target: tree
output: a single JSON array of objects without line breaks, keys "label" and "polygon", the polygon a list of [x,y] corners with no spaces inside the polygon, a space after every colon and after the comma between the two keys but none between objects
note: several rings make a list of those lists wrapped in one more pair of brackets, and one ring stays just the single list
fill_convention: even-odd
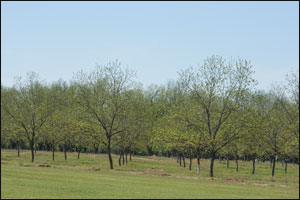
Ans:
[{"label": "tree", "polygon": [[[219,56],[212,56],[204,61],[204,64],[197,69],[190,68],[179,73],[180,77],[179,80],[186,91],[192,94],[198,106],[194,109],[198,116],[199,121],[192,124],[200,123],[199,129],[198,131],[203,133],[208,140],[206,141],[208,145],[207,149],[211,157],[210,172],[210,176],[213,177],[213,169],[214,161],[216,157],[216,153],[228,144],[238,138],[238,131],[226,131],[226,123],[230,117],[232,117],[235,112],[238,112],[244,97],[244,95],[254,81],[251,77],[252,73],[250,62],[240,59],[225,64],[225,60]],[[206,126],[202,128],[203,122]]]},{"label": "tree", "polygon": [[[1,102],[1,147],[3,147],[5,142],[7,143],[10,141],[15,145],[17,149],[17,154],[19,158],[20,154],[20,147],[24,140],[24,131],[18,126],[14,123],[13,118],[12,118],[4,112],[4,109],[2,109],[2,100]],[[7,95],[11,92],[11,89],[7,88],[5,88],[1,86],[1,99],[5,99]]]},{"label": "tree", "polygon": [[[288,83],[287,85],[281,86],[278,85],[274,87],[273,95],[275,96],[276,100],[279,104],[281,111],[279,116],[282,122],[282,126],[285,127],[286,133],[285,143],[285,147],[282,151],[283,156],[285,160],[289,157],[297,157],[299,162],[299,71],[293,72],[287,74],[286,79]],[[287,161],[286,164],[287,166]]]},{"label": "tree", "polygon": [[50,90],[43,84],[38,80],[38,75],[34,73],[28,73],[26,81],[22,82],[20,77],[16,85],[12,88],[11,92],[6,95],[2,101],[2,107],[5,113],[10,116],[17,125],[24,131],[30,147],[31,151],[32,162],[34,162],[34,146],[37,139],[40,130],[48,119],[52,114],[55,110],[57,103],[57,95],[55,90]]},{"label": "tree", "polygon": [[130,89],[132,85],[131,80],[133,76],[133,72],[127,69],[123,71],[119,62],[115,61],[116,62],[111,62],[106,66],[98,66],[94,71],[89,74],[81,72],[78,73],[75,78],[75,83],[77,87],[78,101],[79,105],[85,108],[90,117],[97,121],[98,125],[105,132],[106,141],[102,141],[106,147],[110,165],[110,169],[113,169],[113,161],[111,155],[111,145],[113,137],[118,134],[127,129],[131,125],[120,126],[125,113],[125,109],[129,102],[124,99],[123,93]]}]

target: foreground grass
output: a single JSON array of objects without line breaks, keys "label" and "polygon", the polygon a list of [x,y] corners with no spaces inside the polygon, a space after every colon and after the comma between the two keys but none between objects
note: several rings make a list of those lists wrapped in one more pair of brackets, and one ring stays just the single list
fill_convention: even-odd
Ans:
[{"label": "foreground grass", "polygon": [[56,153],[56,161],[51,162],[51,152],[37,152],[35,164],[30,162],[30,151],[23,151],[19,159],[14,150],[1,150],[1,198],[281,198],[285,199],[290,198],[298,198],[299,194],[299,165],[289,165],[288,173],[285,174],[283,168],[279,162],[274,179],[270,175],[269,163],[260,163],[257,167],[257,174],[251,175],[251,163],[245,162],[240,162],[240,171],[236,172],[232,161],[232,167],[227,168],[225,162],[221,163],[216,160],[215,169],[215,177],[212,181],[208,176],[208,172],[209,160],[201,160],[201,175],[195,174],[195,165],[191,172],[186,168],[179,167],[175,159],[170,158],[142,157],[134,156],[133,161],[121,167],[117,166],[117,156],[114,156],[115,169],[110,171],[108,161],[106,154],[82,154],[79,161],[76,153],[69,153],[67,161],[63,160],[63,153]]}]

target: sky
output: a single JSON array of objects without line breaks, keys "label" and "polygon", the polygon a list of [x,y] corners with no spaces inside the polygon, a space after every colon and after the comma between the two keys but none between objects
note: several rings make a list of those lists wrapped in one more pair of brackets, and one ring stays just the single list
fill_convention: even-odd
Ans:
[{"label": "sky", "polygon": [[299,2],[163,2],[20,2],[1,2],[1,83],[5,86],[13,86],[14,78],[18,76],[26,77],[26,73],[33,71],[39,74],[40,78],[50,83],[61,78],[66,81],[70,81],[75,73],[82,69],[87,72],[93,70],[97,64],[104,65],[111,61],[118,59],[124,67],[128,67],[136,71],[137,76],[136,80],[142,83],[145,87],[151,84],[165,84],[170,80],[177,80],[178,72],[191,66],[195,67],[208,57],[214,55],[219,55],[228,60],[239,57],[251,61],[255,73],[253,77],[258,81],[257,88],[268,90],[273,82],[284,83],[285,75],[291,71],[299,68]]}]

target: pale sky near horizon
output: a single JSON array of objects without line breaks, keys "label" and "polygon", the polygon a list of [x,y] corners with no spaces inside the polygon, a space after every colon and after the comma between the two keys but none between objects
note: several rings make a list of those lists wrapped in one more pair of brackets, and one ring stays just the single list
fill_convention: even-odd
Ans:
[{"label": "pale sky near horizon", "polygon": [[220,55],[227,59],[240,57],[251,61],[253,68],[256,72],[254,78],[259,82],[258,89],[269,89],[272,82],[283,82],[287,73],[299,68],[299,2],[136,2],[1,2],[1,83],[5,86],[12,86],[15,76],[25,77],[27,72],[33,71],[39,74],[40,78],[49,82],[55,81],[61,78],[66,81],[70,81],[74,73],[80,70],[91,71],[97,63],[103,65],[112,60],[118,59],[122,64],[136,71],[138,81],[147,86],[151,84],[164,84],[169,80],[174,80],[178,78],[177,72],[190,66],[196,66],[203,63],[204,59],[212,55]]}]

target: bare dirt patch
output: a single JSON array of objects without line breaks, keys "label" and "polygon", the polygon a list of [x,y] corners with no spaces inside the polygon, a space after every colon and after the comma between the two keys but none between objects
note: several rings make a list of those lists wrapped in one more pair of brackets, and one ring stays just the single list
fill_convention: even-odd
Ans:
[{"label": "bare dirt patch", "polygon": [[40,167],[51,167],[51,165],[47,164],[43,165],[45,164],[41,164],[37,166]]},{"label": "bare dirt patch", "polygon": [[100,167],[96,168],[97,167],[93,167],[90,169],[88,170],[97,171],[101,171]]},{"label": "bare dirt patch", "polygon": [[170,176],[172,175],[163,171],[165,170],[161,169],[147,169],[144,173],[144,174],[158,176]]},{"label": "bare dirt patch", "polygon": [[171,176],[177,178],[189,179],[194,180],[198,180],[198,178],[196,177],[192,177],[178,176]]},{"label": "bare dirt patch", "polygon": [[278,185],[278,187],[284,188],[288,188],[288,186],[286,185]]},{"label": "bare dirt patch", "polygon": [[230,178],[226,178],[225,181],[228,182],[234,182],[242,184],[246,184],[246,182],[242,179],[236,179]]},{"label": "bare dirt patch", "polygon": [[153,154],[152,159],[157,160],[157,157],[154,155]]},{"label": "bare dirt patch", "polygon": [[250,185],[262,186],[264,187],[269,185],[267,184],[263,184],[253,183]]}]

